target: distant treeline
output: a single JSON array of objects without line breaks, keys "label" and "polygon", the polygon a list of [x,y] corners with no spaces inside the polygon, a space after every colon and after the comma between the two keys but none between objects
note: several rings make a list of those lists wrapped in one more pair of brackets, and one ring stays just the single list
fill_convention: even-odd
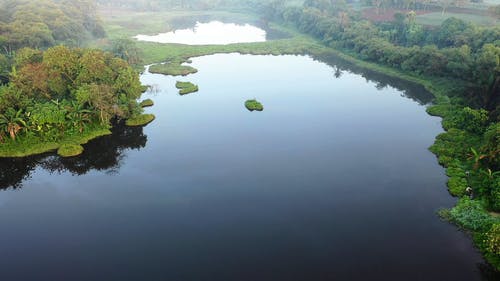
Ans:
[{"label": "distant treeline", "polygon": [[47,48],[59,44],[63,44],[71,46],[80,46],[83,41],[93,37],[105,37],[105,32],[97,14],[97,7],[94,0],[2,0],[0,3],[0,47],[4,55],[8,55],[15,50],[22,47],[41,48]]},{"label": "distant treeline", "polygon": [[77,144],[81,142],[80,137],[84,135],[100,134],[103,129],[107,130],[114,119],[128,119],[139,116],[143,111],[136,100],[144,89],[140,83],[138,74],[126,61],[137,62],[136,56],[128,51],[133,49],[128,41],[118,41],[113,44],[113,53],[95,49],[74,48],[93,38],[106,36],[97,14],[97,7],[94,0],[1,0],[0,5],[0,142],[2,155],[17,155],[21,151],[27,151],[47,143],[68,142],[68,139]]},{"label": "distant treeline", "polygon": [[266,7],[263,12],[269,20],[281,21],[295,26],[301,31],[314,36],[329,46],[347,50],[353,52],[362,59],[421,75],[437,77],[443,77],[465,81],[472,85],[472,96],[477,104],[490,110],[494,109],[499,106],[500,67],[499,63],[500,49],[500,27],[482,27],[454,18],[447,19],[439,28],[428,28],[416,23],[416,15],[413,11],[406,14],[396,14],[393,21],[375,24],[361,18],[360,14],[354,11],[343,1],[327,1],[331,4],[326,6],[323,0],[307,0],[302,7],[280,5],[275,3]]},{"label": "distant treeline", "polygon": [[[273,0],[150,0],[97,0],[98,4],[102,6],[107,7],[142,10],[143,11],[155,11],[165,9],[204,9],[227,8],[233,7],[242,8],[252,8],[261,7],[266,4],[273,2]],[[302,4],[302,0],[296,1],[289,1],[287,2]]]}]

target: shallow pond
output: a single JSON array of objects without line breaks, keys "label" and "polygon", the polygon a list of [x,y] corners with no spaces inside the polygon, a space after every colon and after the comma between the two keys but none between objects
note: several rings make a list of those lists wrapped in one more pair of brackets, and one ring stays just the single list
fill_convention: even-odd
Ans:
[{"label": "shallow pond", "polygon": [[205,45],[209,44],[222,45],[235,43],[264,42],[266,41],[266,31],[258,27],[248,24],[243,24],[225,23],[218,21],[212,21],[205,23],[197,22],[193,28],[180,29],[165,33],[161,33],[156,35],[138,35],[133,37],[140,41],[163,43],[175,43],[191,45]]},{"label": "shallow pond", "polygon": [[[88,144],[84,155],[70,160],[48,155],[29,158],[0,160],[2,187],[15,186],[0,192],[0,221],[2,237],[0,241],[0,269],[2,280],[377,280],[493,280],[467,236],[448,223],[440,221],[435,212],[440,208],[452,206],[454,201],[446,191],[444,170],[427,149],[441,130],[439,119],[426,114],[424,105],[430,97],[418,87],[381,78],[370,74],[354,74],[339,63],[336,67],[301,56],[257,56],[226,54],[194,58],[192,65],[200,70],[197,74],[180,78],[144,73],[142,81],[160,90],[145,95],[155,101],[155,106],[146,110],[157,115],[157,120],[144,128],[117,128],[114,135],[96,140]],[[174,86],[176,80],[189,81],[199,84],[200,92],[179,96]],[[245,100],[254,98],[263,103],[264,112],[249,112],[244,105]]]}]

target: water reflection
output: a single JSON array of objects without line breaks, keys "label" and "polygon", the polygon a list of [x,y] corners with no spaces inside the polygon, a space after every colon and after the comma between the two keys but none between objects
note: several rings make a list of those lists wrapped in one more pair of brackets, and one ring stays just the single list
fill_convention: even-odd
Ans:
[{"label": "water reflection", "polygon": [[215,16],[211,14],[202,14],[204,15],[174,17],[167,23],[167,27],[166,31],[170,31],[180,29],[187,29],[192,28],[199,22],[203,22],[218,21],[240,25],[250,24],[250,25],[258,27],[266,32],[265,40],[274,40],[290,38],[291,36],[290,34],[284,31],[275,29],[270,26],[267,21],[262,20],[254,21],[246,19],[238,19],[231,16],[217,15]]},{"label": "water reflection", "polygon": [[382,73],[366,69],[355,65],[339,57],[332,52],[327,52],[319,56],[314,57],[314,59],[327,64],[333,68],[334,72],[334,77],[341,78],[344,71],[359,75],[365,78],[367,82],[372,82],[376,84],[375,87],[379,90],[389,87],[395,88],[401,92],[401,96],[409,98],[421,105],[426,105],[432,102],[434,96],[421,85],[386,75]]},{"label": "water reflection", "polygon": [[69,172],[75,175],[82,175],[87,173],[92,170],[103,171],[110,173],[114,173],[118,171],[122,162],[125,157],[125,151],[129,149],[140,149],[145,147],[147,142],[147,136],[143,134],[143,127],[127,127],[121,122],[115,124],[112,130],[112,135],[101,137],[90,142],[84,146],[85,150],[83,154],[77,157],[65,158],[49,153],[29,157],[19,158],[8,158],[0,159],[0,189],[17,188],[21,188],[24,180],[28,179],[35,168],[40,167],[53,173]]},{"label": "water reflection", "polygon": [[211,44],[222,45],[235,43],[264,42],[266,41],[266,31],[258,27],[247,24],[242,25],[231,23],[225,23],[218,21],[213,21],[206,23],[197,22],[193,28],[181,29],[165,33],[161,33],[153,36],[145,35],[138,35],[134,37],[140,41],[163,43],[173,43],[193,45],[206,45]]}]

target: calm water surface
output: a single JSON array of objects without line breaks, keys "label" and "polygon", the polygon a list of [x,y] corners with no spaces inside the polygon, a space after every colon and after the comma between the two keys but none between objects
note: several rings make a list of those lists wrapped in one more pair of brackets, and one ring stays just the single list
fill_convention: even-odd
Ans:
[{"label": "calm water surface", "polygon": [[194,28],[180,29],[165,33],[161,33],[153,36],[147,35],[138,35],[133,37],[140,41],[163,43],[175,43],[193,45],[200,45],[213,44],[222,45],[235,43],[264,42],[266,41],[266,31],[258,27],[248,24],[243,24],[225,23],[218,21],[212,21],[205,23],[197,22]]},{"label": "calm water surface", "polygon": [[[144,73],[142,82],[160,90],[145,96],[154,100],[155,106],[147,110],[157,116],[156,121],[144,128],[117,128],[114,135],[96,140],[88,144],[84,155],[70,160],[48,155],[30,158],[1,160],[0,223],[0,279],[5,280],[308,280],[494,280],[495,276],[488,276],[480,256],[472,246],[469,238],[455,227],[439,220],[435,213],[439,208],[453,206],[454,200],[446,192],[444,171],[427,149],[442,130],[439,119],[426,114],[423,104],[430,97],[413,86],[389,82],[373,82],[368,74],[363,76],[301,56],[252,56],[228,54],[194,58],[192,65],[200,70],[197,74],[180,78]],[[174,86],[176,79],[199,84],[200,92],[180,97]],[[245,99],[257,98],[265,107],[264,112],[248,112],[244,106]]]}]

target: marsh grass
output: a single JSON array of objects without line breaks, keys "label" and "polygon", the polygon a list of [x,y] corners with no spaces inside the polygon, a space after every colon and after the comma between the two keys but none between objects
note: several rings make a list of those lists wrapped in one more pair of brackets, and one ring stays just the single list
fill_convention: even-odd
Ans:
[{"label": "marsh grass", "polygon": [[135,117],[127,119],[125,124],[127,125],[125,126],[144,126],[150,123],[155,119],[155,115],[151,114],[142,114]]},{"label": "marsh grass", "polygon": [[263,111],[263,105],[255,99],[251,99],[253,100],[247,100],[245,103],[245,107],[250,111]]},{"label": "marsh grass", "polygon": [[169,62],[150,66],[149,70],[151,73],[168,75],[175,76],[185,76],[187,75],[196,73],[198,70],[195,68],[187,65],[183,65],[183,64],[182,60],[181,62],[177,61],[178,62]]},{"label": "marsh grass", "polygon": [[81,145],[77,144],[72,144],[68,143],[60,146],[57,151],[58,155],[62,156],[63,157],[72,157],[77,156],[83,153],[84,149]]},{"label": "marsh grass", "polygon": [[177,89],[179,89],[179,94],[182,95],[188,94],[191,93],[196,92],[199,90],[198,86],[190,82],[185,82],[177,81],[175,86],[176,86]]},{"label": "marsh grass", "polygon": [[154,105],[154,102],[150,99],[145,99],[147,100],[143,100],[140,104],[140,106],[144,108],[145,107],[150,107]]},{"label": "marsh grass", "polygon": [[63,146],[68,144],[79,145],[84,144],[93,139],[103,136],[111,134],[111,132],[108,127],[100,126],[95,126],[97,127],[88,128],[82,133],[73,134],[64,136],[60,141],[45,141],[37,137],[25,137],[16,139],[15,141],[9,140],[5,143],[0,143],[0,157],[22,157],[39,154],[56,150]]}]

